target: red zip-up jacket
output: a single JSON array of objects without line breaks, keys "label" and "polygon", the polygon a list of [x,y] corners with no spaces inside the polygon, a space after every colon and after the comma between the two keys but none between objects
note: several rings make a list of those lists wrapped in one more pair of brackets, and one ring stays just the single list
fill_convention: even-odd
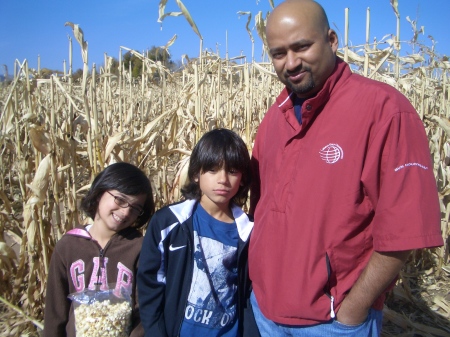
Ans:
[{"label": "red zip-up jacket", "polygon": [[[262,312],[267,318],[278,323],[292,325],[312,325],[330,320],[366,265],[373,251],[396,251],[443,245],[440,229],[440,213],[436,186],[428,143],[422,122],[407,98],[391,86],[353,74],[347,64],[337,58],[335,69],[319,93],[302,104],[302,125],[295,117],[293,106],[293,95],[285,88],[267,113],[259,127],[252,155],[255,182],[251,192],[251,210],[255,223],[249,249],[249,270],[255,294]],[[383,294],[372,307],[382,309],[384,298]]]}]

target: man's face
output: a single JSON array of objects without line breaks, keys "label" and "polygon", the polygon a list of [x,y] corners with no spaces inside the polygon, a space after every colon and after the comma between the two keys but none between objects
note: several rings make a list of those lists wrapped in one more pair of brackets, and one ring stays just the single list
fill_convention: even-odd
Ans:
[{"label": "man's face", "polygon": [[335,62],[335,53],[337,49],[338,41],[336,34],[333,30],[327,30],[318,28],[306,18],[303,20],[295,20],[290,17],[285,17],[280,20],[269,21],[267,28],[267,41],[275,70],[281,82],[283,83],[301,98],[308,98],[314,96],[323,86],[326,80],[330,75],[334,68]]}]

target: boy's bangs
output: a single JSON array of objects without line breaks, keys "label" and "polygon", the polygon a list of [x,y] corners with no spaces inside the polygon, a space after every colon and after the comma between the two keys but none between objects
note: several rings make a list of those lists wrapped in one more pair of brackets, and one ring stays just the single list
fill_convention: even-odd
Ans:
[{"label": "boy's bangs", "polygon": [[202,167],[202,171],[205,172],[214,169],[220,168],[225,165],[226,170],[234,169],[240,171],[242,171],[244,168],[243,162],[238,149],[231,146],[229,146],[220,151],[204,151],[201,155],[200,162],[203,163]]},{"label": "boy's bangs", "polygon": [[227,170],[234,169],[239,171],[242,172],[245,170],[245,158],[238,147],[231,146],[226,148],[224,152],[226,167]]}]

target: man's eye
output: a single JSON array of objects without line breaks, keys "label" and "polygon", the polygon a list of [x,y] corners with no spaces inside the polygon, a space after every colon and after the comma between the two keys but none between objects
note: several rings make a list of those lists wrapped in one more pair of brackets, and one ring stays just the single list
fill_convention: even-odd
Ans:
[{"label": "man's eye", "polygon": [[274,53],[273,55],[272,53],[272,58],[275,59],[280,59],[282,58],[284,54],[280,53]]},{"label": "man's eye", "polygon": [[308,49],[311,45],[309,44],[304,44],[306,45],[301,45],[297,46],[296,51],[304,51]]}]

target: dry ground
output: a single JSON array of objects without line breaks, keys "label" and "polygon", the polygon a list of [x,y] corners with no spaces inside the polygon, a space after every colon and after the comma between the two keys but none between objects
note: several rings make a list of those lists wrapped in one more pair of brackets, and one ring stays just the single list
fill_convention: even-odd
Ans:
[{"label": "dry ground", "polygon": [[450,337],[450,272],[449,265],[445,266],[439,270],[433,268],[425,269],[429,266],[418,266],[413,261],[409,261],[402,272],[400,278],[395,287],[386,300],[384,312],[383,333],[383,337],[392,336],[412,337],[421,336],[435,336]]}]

